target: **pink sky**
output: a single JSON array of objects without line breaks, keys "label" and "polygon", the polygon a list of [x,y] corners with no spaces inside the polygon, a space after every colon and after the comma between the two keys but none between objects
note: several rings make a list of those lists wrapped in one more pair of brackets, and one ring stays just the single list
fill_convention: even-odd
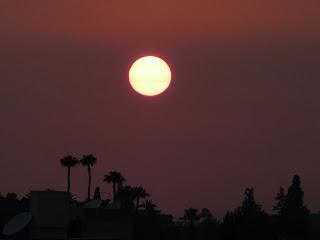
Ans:
[{"label": "pink sky", "polygon": [[[287,187],[294,173],[301,175],[307,203],[314,212],[319,210],[320,194],[318,190],[320,162],[319,60],[320,52],[320,18],[318,1],[231,1],[118,1],[0,1],[0,110],[0,163],[1,175],[0,190],[3,194],[9,191],[26,193],[31,189],[53,188],[63,190],[66,184],[66,171],[60,167],[58,160],[64,155],[93,153],[99,160],[93,172],[93,188],[99,184],[103,192],[110,192],[111,188],[102,182],[103,175],[111,170],[120,170],[131,184],[143,184],[152,194],[153,199],[164,211],[180,215],[185,207],[208,207],[221,217],[227,210],[239,205],[245,187],[255,186],[257,198],[269,211],[272,207],[274,197],[280,185]],[[127,77],[129,66],[138,57],[152,54],[163,57],[171,66],[173,73],[172,84],[166,93],[156,98],[145,98],[137,94],[130,88]],[[87,180],[86,170],[80,167],[72,172],[72,189],[81,198],[85,196]]]}]

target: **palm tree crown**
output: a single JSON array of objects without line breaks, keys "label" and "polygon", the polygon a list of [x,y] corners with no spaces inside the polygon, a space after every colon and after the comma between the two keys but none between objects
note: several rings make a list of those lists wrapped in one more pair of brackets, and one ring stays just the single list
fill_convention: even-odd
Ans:
[{"label": "palm tree crown", "polygon": [[67,168],[67,190],[70,194],[70,171],[71,167],[74,167],[79,164],[79,160],[76,158],[70,155],[66,156],[61,159],[60,158],[60,163],[62,167]]},{"label": "palm tree crown", "polygon": [[89,155],[83,155],[82,159],[80,161],[83,166],[87,166],[90,167],[94,166],[97,160],[96,157],[95,157],[91,154],[87,154]]},{"label": "palm tree crown", "polygon": [[156,206],[157,208],[156,204],[155,204],[150,200],[145,200],[142,204],[141,206],[149,213],[155,213],[156,211]]},{"label": "palm tree crown", "polygon": [[60,161],[61,166],[64,167],[72,167],[76,166],[79,162],[78,159],[70,155],[63,157]]},{"label": "palm tree crown", "polygon": [[117,200],[116,199],[116,195],[119,189],[119,188],[126,180],[122,175],[120,172],[114,171],[110,171],[109,174],[105,175],[104,178],[103,182],[104,181],[108,183],[112,183],[113,185],[113,201]]},{"label": "palm tree crown", "polygon": [[136,201],[136,207],[138,210],[139,206],[139,203],[140,199],[144,199],[150,195],[143,187],[139,186],[137,187],[133,187],[133,190]]},{"label": "palm tree crown", "polygon": [[117,195],[117,199],[121,204],[121,208],[126,209],[132,209],[134,205],[135,195],[134,188],[128,185],[126,186],[124,186],[118,189]]}]

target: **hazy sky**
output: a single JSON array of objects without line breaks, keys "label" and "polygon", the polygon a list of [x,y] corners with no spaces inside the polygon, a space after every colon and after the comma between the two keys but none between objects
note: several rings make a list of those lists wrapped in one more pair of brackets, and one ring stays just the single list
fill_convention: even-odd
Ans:
[{"label": "hazy sky", "polygon": [[[320,82],[320,4],[319,0],[209,1],[121,1],[117,0],[91,1],[16,1],[0,1],[0,167],[1,171],[0,192],[14,191],[23,194],[30,190],[53,188],[63,191],[66,187],[66,171],[60,167],[59,159],[66,154],[82,155],[90,152],[97,156],[98,162],[93,171],[93,187],[100,186],[103,192],[111,192],[111,187],[102,182],[103,175],[112,170],[119,170],[128,180],[129,184],[142,184],[152,194],[152,198],[164,211],[180,215],[185,207],[208,207],[220,216],[241,203],[244,187],[256,187],[256,199],[269,211],[274,203],[273,199],[280,185],[287,187],[294,173],[300,174],[308,206],[314,211],[320,210]],[[164,94],[153,98],[144,97],[132,91],[127,78],[129,66],[136,58],[152,54],[163,57],[173,70],[172,84]],[[72,171],[72,189],[81,199],[85,196],[87,184],[86,168],[79,167]]]}]

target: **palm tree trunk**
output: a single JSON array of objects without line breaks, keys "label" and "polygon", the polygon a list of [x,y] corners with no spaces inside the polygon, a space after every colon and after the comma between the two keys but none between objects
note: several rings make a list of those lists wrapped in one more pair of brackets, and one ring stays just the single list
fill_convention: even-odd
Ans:
[{"label": "palm tree trunk", "polygon": [[70,193],[70,166],[68,166],[68,171],[67,180],[68,184],[67,188],[67,192]]},{"label": "palm tree trunk", "polygon": [[116,193],[116,184],[117,183],[113,182],[113,202],[115,202],[116,196],[115,197]]},{"label": "palm tree trunk", "polygon": [[90,195],[91,181],[91,169],[89,164],[88,167],[88,187],[87,198],[88,202],[90,199]]}]

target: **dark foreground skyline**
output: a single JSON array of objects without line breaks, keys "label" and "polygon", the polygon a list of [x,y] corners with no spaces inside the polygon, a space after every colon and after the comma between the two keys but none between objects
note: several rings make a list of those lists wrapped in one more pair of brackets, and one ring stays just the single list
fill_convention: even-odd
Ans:
[{"label": "dark foreground skyline", "polygon": [[[184,210],[183,216],[176,218],[169,214],[164,214],[150,198],[150,194],[141,186],[131,186],[120,172],[111,171],[105,175],[103,181],[113,186],[112,198],[104,199],[98,186],[94,192],[94,196],[90,195],[91,171],[96,163],[96,158],[92,155],[85,155],[79,160],[69,155],[61,159],[61,166],[67,169],[68,175],[68,191],[57,191],[50,189],[43,191],[34,191],[18,200],[16,193],[8,193],[5,197],[0,194],[0,228],[4,237],[8,236],[14,239],[53,239],[64,239],[68,238],[83,239],[135,239],[157,239],[168,240],[172,239],[205,240],[211,239],[220,240],[234,240],[238,239],[257,240],[276,240],[281,239],[296,240],[319,239],[320,214],[310,212],[304,201],[304,194],[301,184],[301,180],[298,175],[294,175],[288,188],[280,188],[275,199],[274,210],[273,214],[269,214],[264,211],[262,206],[255,198],[255,189],[250,187],[245,189],[240,206],[227,212],[221,221],[207,208],[198,209],[190,207]],[[88,169],[88,193],[87,200],[79,201],[72,193],[70,196],[70,172],[78,163]]]},{"label": "dark foreground skyline", "polygon": [[[24,195],[31,189],[65,189],[65,173],[56,161],[66,154],[79,156],[92,152],[98,159],[98,167],[93,170],[93,188],[99,184],[102,192],[111,192],[110,187],[101,183],[103,174],[118,168],[134,186],[143,183],[163,210],[180,216],[184,208],[205,206],[216,211],[221,216],[241,203],[243,188],[254,186],[257,200],[270,211],[274,203],[273,198],[280,186],[289,186],[291,175],[298,174],[302,177],[306,204],[314,212],[320,209],[320,193],[318,186],[320,179],[320,139],[319,82],[320,30],[319,3],[315,1],[264,1],[254,4],[250,1],[227,3],[210,1],[194,2],[188,1],[136,1],[129,3],[114,1],[67,1],[63,3],[52,1],[0,2],[0,110],[0,162],[1,176],[0,189],[3,194],[13,191]],[[130,88],[127,75],[130,64],[138,57],[152,54],[163,57],[173,70],[172,84],[164,94],[154,98],[141,97]],[[73,171],[73,191],[81,198],[85,199],[86,169],[79,168]]]}]

